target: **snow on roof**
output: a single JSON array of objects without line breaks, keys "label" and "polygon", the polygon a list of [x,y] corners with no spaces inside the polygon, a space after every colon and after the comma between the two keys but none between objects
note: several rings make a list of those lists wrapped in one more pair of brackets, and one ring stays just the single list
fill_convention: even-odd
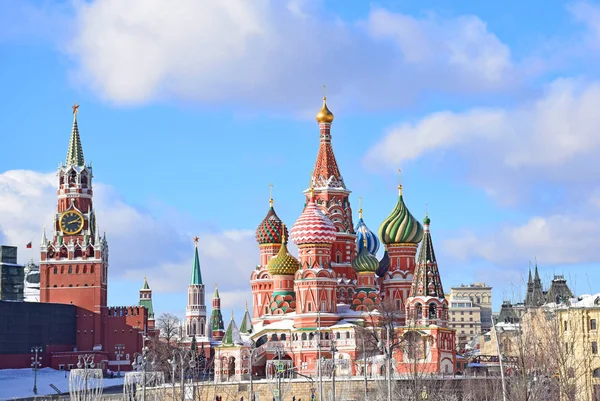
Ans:
[{"label": "snow on roof", "polygon": [[583,294],[578,297],[570,298],[565,305],[565,303],[548,303],[543,306],[545,310],[551,310],[573,308],[589,308],[600,307],[600,293],[596,294]]}]

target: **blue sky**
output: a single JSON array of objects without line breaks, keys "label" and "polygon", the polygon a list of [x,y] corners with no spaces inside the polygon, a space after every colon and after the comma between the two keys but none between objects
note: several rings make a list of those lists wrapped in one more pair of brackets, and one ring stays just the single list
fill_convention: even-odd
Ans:
[{"label": "blue sky", "polygon": [[[302,211],[303,195],[318,150],[318,127],[314,119],[326,82],[329,105],[336,117],[332,130],[334,149],[356,213],[362,195],[365,221],[374,232],[395,205],[398,167],[402,169],[406,201],[413,214],[422,219],[428,203],[434,242],[445,288],[480,280],[494,286],[494,304],[520,299],[530,260],[537,258],[543,279],[565,273],[577,293],[597,292],[600,191],[598,180],[600,82],[597,68],[600,46],[600,3],[588,2],[536,1],[481,2],[401,1],[358,2],[334,1],[176,1],[167,10],[159,0],[19,1],[0,0],[0,130],[4,150],[0,162],[0,241],[21,246],[32,240],[37,247],[43,225],[50,225],[55,201],[54,169],[66,154],[74,100],[80,104],[79,124],[86,159],[94,165],[98,222],[107,233],[111,252],[109,304],[133,304],[145,275],[155,291],[155,310],[183,314],[193,254],[192,236],[201,236],[201,265],[206,286],[219,282],[224,308],[240,312],[249,296],[249,276],[259,257],[252,233],[268,209],[269,183],[273,183],[277,213],[290,226]],[[39,257],[35,249],[20,249],[20,260]]]}]

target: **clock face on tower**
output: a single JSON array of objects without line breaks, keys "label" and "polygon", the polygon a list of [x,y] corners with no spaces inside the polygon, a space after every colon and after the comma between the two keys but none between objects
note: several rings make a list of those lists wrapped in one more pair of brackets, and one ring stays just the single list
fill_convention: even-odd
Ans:
[{"label": "clock face on tower", "polygon": [[72,235],[76,234],[82,230],[84,223],[83,216],[79,212],[75,211],[68,211],[62,214],[59,221],[61,230],[68,235]]}]

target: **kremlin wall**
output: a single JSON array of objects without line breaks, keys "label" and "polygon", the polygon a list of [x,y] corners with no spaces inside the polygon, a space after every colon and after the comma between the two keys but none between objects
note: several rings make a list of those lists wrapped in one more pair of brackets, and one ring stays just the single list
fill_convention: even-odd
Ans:
[{"label": "kremlin wall", "polygon": [[[359,206],[358,223],[354,225],[350,194],[337,163],[332,144],[333,115],[323,97],[323,104],[317,115],[319,147],[309,186],[299,196],[298,203],[305,206],[296,221],[287,225],[278,217],[271,197],[266,215],[255,232],[261,256],[255,269],[248,272],[253,302],[238,325],[232,316],[226,328],[221,314],[219,291],[215,288],[209,316],[196,239],[184,328],[180,344],[189,347],[194,339],[201,353],[214,363],[214,380],[220,382],[248,379],[250,374],[264,375],[273,369],[275,359],[301,375],[317,374],[319,356],[333,361],[338,376],[349,376],[368,372],[376,377],[386,373],[381,355],[364,356],[360,343],[358,327],[368,326],[380,318],[383,304],[394,310],[393,337],[410,346],[397,348],[393,355],[395,372],[404,373],[418,365],[421,372],[452,374],[456,366],[455,331],[448,327],[448,309],[433,246],[430,218],[416,219],[408,209],[401,184],[396,199],[390,199],[391,214],[381,223],[377,234],[369,229]],[[92,166],[85,164],[75,105],[73,109],[73,124],[65,163],[59,166],[57,174],[57,207],[52,227],[43,233],[40,248],[40,304],[61,312],[69,322],[63,329],[68,331],[59,347],[51,346],[57,339],[45,341],[44,366],[67,369],[76,364],[79,354],[95,354],[95,362],[107,370],[130,370],[134,352],[140,352],[145,337],[157,335],[152,304],[152,293],[146,279],[140,292],[140,305],[111,307],[107,303],[109,256],[107,235],[100,233],[93,203]],[[27,358],[12,354],[1,358],[12,367],[27,367]],[[115,350],[116,344],[125,344],[126,357],[119,359]],[[298,247],[298,256],[289,253],[288,244],[290,240]],[[382,245],[386,249],[381,261],[375,256]],[[371,327],[381,339],[386,336],[379,327]]]}]

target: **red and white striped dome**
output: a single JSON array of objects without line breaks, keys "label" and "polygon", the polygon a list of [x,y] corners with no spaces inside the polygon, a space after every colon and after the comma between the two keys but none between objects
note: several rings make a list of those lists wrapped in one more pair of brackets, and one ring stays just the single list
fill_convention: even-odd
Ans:
[{"label": "red and white striped dome", "polygon": [[333,243],[336,237],[336,229],[333,223],[319,208],[313,200],[309,201],[304,210],[291,229],[290,236],[292,240],[296,245],[307,244],[329,244]]}]

